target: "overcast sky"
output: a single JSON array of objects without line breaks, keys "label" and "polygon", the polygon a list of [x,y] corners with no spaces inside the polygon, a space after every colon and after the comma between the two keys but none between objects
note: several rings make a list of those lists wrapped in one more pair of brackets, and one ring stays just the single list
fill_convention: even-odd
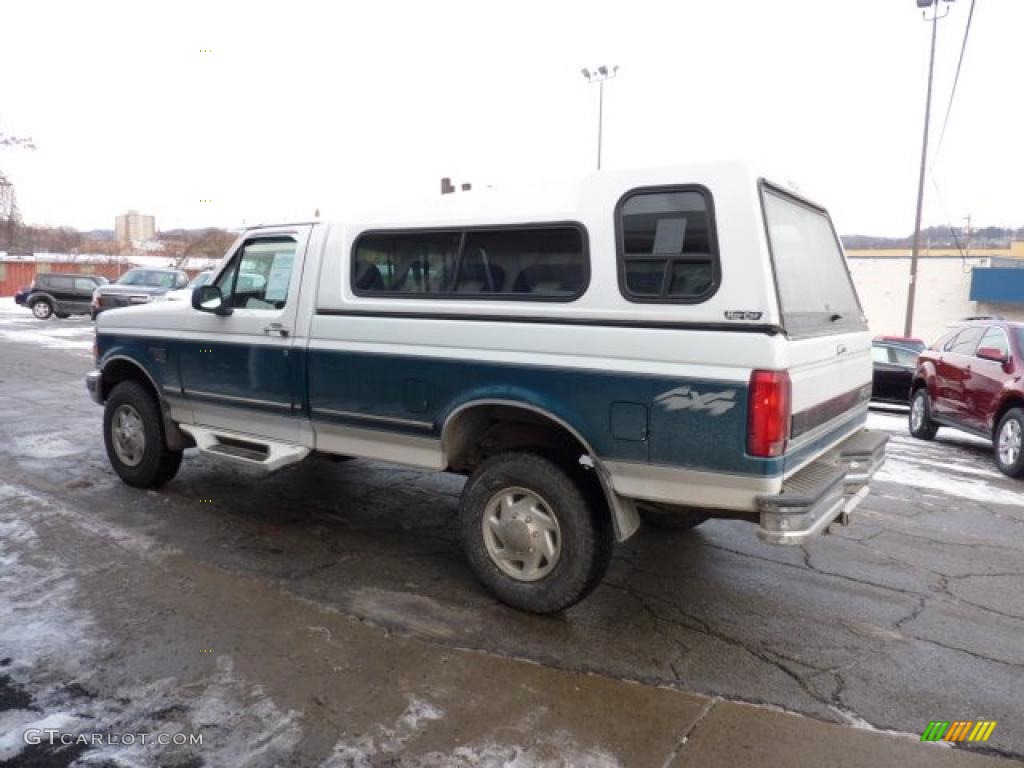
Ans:
[{"label": "overcast sky", "polygon": [[[605,167],[630,167],[745,157],[830,207],[841,232],[903,236],[913,227],[930,30],[912,0],[674,0],[663,2],[484,1],[352,2],[64,2],[5,0],[0,31],[5,66],[0,97],[0,131],[34,137],[36,152],[0,150],[0,166],[16,184],[22,214],[29,223],[112,229],[114,216],[130,207],[156,215],[158,228],[248,223],[321,214],[340,218],[355,205],[378,208],[399,190],[404,197],[436,195],[440,176],[507,187],[528,178],[557,178],[590,172],[595,162],[597,89],[583,81],[580,67],[619,64],[619,77],[605,87]],[[1020,94],[1024,64],[1019,48],[1024,12],[1023,0],[979,0],[949,129],[934,167],[949,219],[958,225],[971,213],[974,225],[1024,225],[1024,101]],[[939,28],[932,148],[939,137],[970,1],[958,0]],[[928,176],[925,224],[944,224],[948,217]]]}]

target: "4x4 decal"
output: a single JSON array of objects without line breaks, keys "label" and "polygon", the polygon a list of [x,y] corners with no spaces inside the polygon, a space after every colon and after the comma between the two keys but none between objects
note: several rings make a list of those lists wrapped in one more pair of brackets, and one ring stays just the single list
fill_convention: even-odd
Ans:
[{"label": "4x4 decal", "polygon": [[727,390],[702,394],[693,389],[689,385],[684,385],[665,392],[655,397],[655,401],[668,411],[678,411],[682,410],[705,411],[714,416],[719,416],[732,409],[735,405],[736,390]]}]

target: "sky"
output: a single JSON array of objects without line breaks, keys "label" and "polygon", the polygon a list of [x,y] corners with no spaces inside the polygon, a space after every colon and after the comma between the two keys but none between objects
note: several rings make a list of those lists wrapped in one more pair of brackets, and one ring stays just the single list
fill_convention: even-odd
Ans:
[{"label": "sky", "polygon": [[[227,226],[309,217],[344,218],[346,211],[437,196],[440,177],[504,187],[589,174],[596,162],[597,87],[584,81],[580,68],[619,65],[618,77],[605,84],[604,168],[628,168],[722,159],[745,159],[829,207],[841,233],[904,236],[913,230],[931,29],[912,0],[731,0],[619,1],[525,0],[329,2],[153,0],[149,2],[5,0],[0,36],[6,67],[0,86],[0,132],[33,137],[37,151],[0,149],[0,167],[14,183],[26,223],[112,229],[115,215],[131,208],[156,215],[158,228]],[[1024,59],[1017,48],[1024,23],[1023,0],[978,0],[958,90],[944,141],[935,154],[971,0],[956,0],[939,26],[925,224],[961,226],[970,214],[973,226],[1024,226],[1024,100],[1020,96]]]}]

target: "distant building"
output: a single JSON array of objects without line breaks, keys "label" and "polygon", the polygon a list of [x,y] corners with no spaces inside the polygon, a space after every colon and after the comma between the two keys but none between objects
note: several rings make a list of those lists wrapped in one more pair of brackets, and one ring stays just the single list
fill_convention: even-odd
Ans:
[{"label": "distant building", "polygon": [[[968,316],[999,315],[1008,320],[1024,321],[1024,241],[1013,241],[1005,248],[978,248],[973,245],[963,253],[954,248],[921,248],[912,334],[930,343],[936,339],[950,323]],[[878,335],[903,334],[910,267],[909,249],[848,249],[846,253],[849,267],[871,330]]]},{"label": "distant building", "polygon": [[129,210],[127,213],[117,216],[115,220],[115,229],[116,239],[121,243],[144,242],[153,239],[156,233],[154,216],[141,214],[135,210]]}]

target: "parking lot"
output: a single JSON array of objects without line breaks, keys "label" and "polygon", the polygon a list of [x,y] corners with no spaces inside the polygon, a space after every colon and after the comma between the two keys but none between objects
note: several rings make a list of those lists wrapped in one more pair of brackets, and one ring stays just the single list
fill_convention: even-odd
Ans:
[{"label": "parking lot", "polygon": [[[985,442],[944,429],[933,444],[912,440],[899,409],[874,410],[869,425],[892,433],[888,460],[850,524],[800,549],[762,546],[747,523],[714,520],[687,534],[645,529],[618,549],[608,577],[591,597],[562,616],[545,618],[519,613],[496,602],[475,582],[459,551],[454,520],[462,479],[373,462],[314,459],[266,478],[187,453],[181,474],[159,493],[134,490],[117,481],[103,452],[99,410],[86,395],[82,377],[91,367],[92,324],[85,318],[40,322],[6,300],[0,307],[0,765],[22,747],[10,734],[26,725],[141,731],[183,726],[207,735],[203,750],[169,747],[160,765],[382,765],[411,745],[442,762],[471,765],[542,764],[545,747],[577,764],[631,764],[615,747],[683,755],[678,735],[663,744],[653,717],[648,732],[619,733],[613,724],[646,686],[601,689],[623,680],[711,698],[691,712],[687,699],[672,700],[681,720],[718,716],[711,708],[746,701],[861,730],[920,734],[931,720],[998,720],[988,745],[963,745],[956,750],[1024,760],[1024,487],[995,470]],[[560,718],[582,712],[578,731],[545,729],[543,709],[489,712],[487,690],[504,686],[562,692],[547,704]],[[59,753],[34,750],[42,765],[67,765],[73,757],[112,765],[148,764],[134,748],[107,746]],[[455,730],[462,753],[436,734]],[[940,749],[906,741],[912,750]]]}]

